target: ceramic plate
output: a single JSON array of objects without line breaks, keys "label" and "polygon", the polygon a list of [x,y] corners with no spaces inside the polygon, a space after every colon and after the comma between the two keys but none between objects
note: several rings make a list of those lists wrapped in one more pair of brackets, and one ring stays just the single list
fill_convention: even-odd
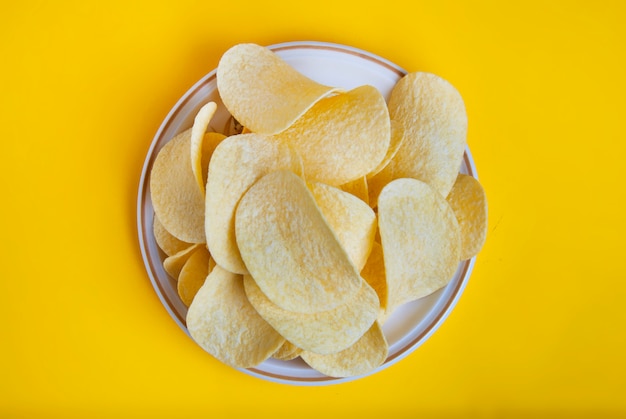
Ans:
[{"label": "ceramic plate", "polygon": [[[146,269],[156,292],[166,309],[181,328],[188,334],[185,323],[187,309],[178,297],[175,281],[167,275],[162,266],[164,255],[157,246],[153,234],[153,210],[149,188],[149,175],[156,156],[163,145],[178,133],[190,127],[197,112],[206,102],[215,101],[219,106],[210,128],[215,131],[229,133],[234,129],[232,119],[221,103],[216,87],[216,74],[215,69],[199,81],[179,100],[166,117],[154,138],[147,154],[141,177],[138,198],[138,230],[141,249]],[[407,72],[393,63],[363,50],[336,44],[316,42],[293,42],[268,46],[277,54],[300,72],[322,84],[350,89],[365,84],[374,85],[387,99],[393,86]],[[475,258],[460,263],[455,276],[446,287],[422,299],[406,304],[395,311],[385,324],[383,329],[389,344],[389,355],[384,365],[366,375],[371,375],[397,362],[418,348],[443,322],[461,295],[473,269]],[[285,362],[271,359],[254,368],[242,369],[244,373],[274,382],[299,385],[326,385],[354,380],[364,377],[334,378],[325,376],[310,368],[300,359]],[[466,149],[461,172],[477,177],[470,150]]]}]

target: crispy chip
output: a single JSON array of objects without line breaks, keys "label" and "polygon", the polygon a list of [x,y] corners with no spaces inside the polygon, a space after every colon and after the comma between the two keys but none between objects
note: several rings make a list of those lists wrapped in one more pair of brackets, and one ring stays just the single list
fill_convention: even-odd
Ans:
[{"label": "crispy chip", "polygon": [[205,193],[205,187],[208,177],[208,167],[214,151],[217,147],[226,137],[226,136],[220,133],[214,132],[209,132],[204,135],[202,143],[201,158],[201,176],[203,184],[202,192]]},{"label": "crispy chip", "polygon": [[272,357],[279,360],[286,361],[294,359],[298,357],[302,353],[302,349],[299,348],[290,342],[286,340],[281,347],[272,355]]},{"label": "crispy chip", "polygon": [[159,152],[154,162],[150,178],[150,191],[155,214],[167,231],[180,240],[192,243],[202,243],[206,242],[204,228],[205,206],[203,197],[192,170],[190,151],[191,130],[187,130],[170,140]]},{"label": "crispy chip", "polygon": [[430,185],[444,197],[447,196],[455,181],[461,165],[466,144],[467,128],[467,116],[462,98],[456,89],[447,81],[433,74],[419,72],[408,74],[400,80],[392,90],[388,104],[391,119],[399,122],[404,130],[404,139],[400,148],[384,170],[391,170],[393,179],[408,177],[422,180]]},{"label": "crispy chip", "polygon": [[376,88],[366,85],[347,92],[322,99],[286,130],[276,136],[279,140],[287,142],[302,156],[307,180],[321,182],[336,186],[350,182],[366,175],[377,167],[386,155],[390,142],[390,125],[389,114],[384,98]]},{"label": "crispy chip", "polygon": [[309,188],[314,197],[316,202],[330,227],[356,267],[360,271],[365,264],[372,248],[377,227],[376,214],[367,204],[353,195],[331,186],[316,182],[309,184]]},{"label": "crispy chip", "polygon": [[163,262],[164,270],[173,278],[177,280],[183,267],[189,258],[195,251],[204,246],[204,244],[194,244],[189,247],[182,250],[172,255],[167,257]]},{"label": "crispy chip", "polygon": [[272,171],[284,169],[290,170],[298,175],[302,175],[302,163],[300,157],[287,146],[271,140],[264,136],[257,134],[242,134],[229,137],[220,143],[213,153],[209,167],[206,195],[206,220],[205,227],[208,246],[212,256],[217,264],[232,272],[242,274],[247,273],[246,267],[242,261],[235,237],[235,226],[234,217],[236,208],[241,198],[251,185],[264,175]]},{"label": "crispy chip", "polygon": [[366,177],[361,177],[351,182],[349,182],[340,186],[340,189],[353,195],[360,199],[365,203],[369,204],[369,195],[367,179]]},{"label": "crispy chip", "polygon": [[178,277],[177,290],[182,302],[187,306],[189,306],[196,294],[215,265],[206,247],[201,246],[191,254],[185,263],[180,272]]},{"label": "crispy chip", "polygon": [[339,352],[325,355],[304,351],[301,354],[302,359],[310,366],[316,370],[326,375],[333,377],[345,377],[361,375],[368,373],[379,367],[386,360],[388,353],[388,344],[381,327],[378,322],[374,322],[368,331],[355,343],[351,346]]},{"label": "crispy chip", "polygon": [[241,275],[230,273],[217,265],[209,275],[191,303],[186,317],[187,327],[191,336],[202,348],[221,361],[229,365],[240,368],[254,367],[269,358],[285,341],[256,311],[249,302],[244,291]]},{"label": "crispy chip", "polygon": [[237,121],[255,133],[274,134],[282,131],[288,127],[320,99],[340,89],[322,85],[301,74],[268,49],[254,44],[240,44],[231,48],[223,54],[217,68],[217,84],[220,96],[224,104]]},{"label": "crispy chip", "polygon": [[202,107],[195,116],[194,123],[191,130],[190,151],[192,170],[201,191],[204,193],[206,180],[203,174],[202,162],[203,148],[203,142],[207,128],[217,109],[217,104],[214,102],[209,102]]},{"label": "crispy chip", "polygon": [[163,226],[156,216],[154,216],[153,223],[153,233],[158,246],[167,256],[171,256],[178,252],[193,245],[187,242],[182,241],[178,239],[169,233]]},{"label": "crispy chip", "polygon": [[374,241],[371,252],[364,267],[361,271],[361,277],[377,292],[382,312],[386,311],[388,296],[383,253],[382,246],[378,243]]},{"label": "crispy chip", "polygon": [[362,279],[360,289],[353,298],[342,305],[330,310],[311,314],[297,313],[282,309],[270,301],[251,276],[245,275],[244,280],[245,292],[250,302],[261,316],[277,330],[284,337],[298,347],[308,351],[323,354],[336,353],[352,345],[366,332],[376,319],[379,313],[379,302],[375,291]]},{"label": "crispy chip", "polygon": [[386,155],[376,168],[366,175],[368,179],[374,176],[384,169],[389,163],[393,159],[400,148],[404,141],[404,130],[399,122],[392,120],[390,122],[391,131],[390,138],[390,143]]},{"label": "crispy chip", "polygon": [[381,192],[378,203],[379,224],[388,290],[388,311],[406,302],[426,296],[446,285],[451,279],[459,264],[460,246],[460,237],[459,226],[452,209],[444,198],[427,184],[416,179],[397,179],[388,184]]},{"label": "crispy chip", "polygon": [[455,183],[447,199],[459,223],[461,235],[461,260],[469,259],[477,255],[481,249],[486,239],[487,231],[487,202],[484,190],[479,181],[471,176],[463,174],[459,174]]},{"label": "crispy chip", "polygon": [[368,186],[368,202],[372,208],[376,208],[378,204],[378,198],[382,190],[387,184],[393,180],[393,174],[391,170],[385,168],[371,178],[367,178]]},{"label": "crispy chip", "polygon": [[361,286],[361,277],[325,219],[313,196],[302,179],[290,171],[282,170],[267,174],[255,183],[242,198],[236,210],[235,225],[237,243],[246,267],[264,293],[275,304],[283,309],[301,313],[312,313],[330,310],[352,299]]}]

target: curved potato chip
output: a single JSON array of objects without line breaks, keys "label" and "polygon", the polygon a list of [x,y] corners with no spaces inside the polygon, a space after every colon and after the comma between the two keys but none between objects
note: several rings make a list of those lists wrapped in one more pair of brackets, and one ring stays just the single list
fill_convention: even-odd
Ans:
[{"label": "curved potato chip", "polygon": [[369,205],[369,194],[367,181],[367,177],[361,177],[351,182],[349,182],[340,186],[340,189],[353,195],[360,199]]},{"label": "curved potato chip", "polygon": [[209,252],[205,246],[201,246],[191,254],[183,266],[178,276],[177,291],[181,300],[186,306],[190,305],[199,289],[204,283],[207,277],[216,264],[210,256]]},{"label": "curved potato chip", "polygon": [[283,344],[272,356],[274,358],[280,360],[286,361],[294,359],[298,357],[302,353],[302,349],[301,349],[294,345],[290,342],[286,340]]},{"label": "curved potato chip", "polygon": [[332,310],[308,314],[291,312],[280,308],[269,299],[250,275],[244,275],[244,286],[246,294],[250,302],[261,316],[284,337],[298,347],[311,352],[326,354],[338,352],[354,344],[371,326],[378,316],[379,310],[379,302],[375,292],[365,281],[361,279],[361,288],[352,299]]},{"label": "curved potato chip", "polygon": [[459,226],[452,209],[444,198],[427,184],[417,179],[396,179],[383,188],[378,201],[379,227],[381,236],[388,292],[388,311],[406,302],[426,296],[444,286],[450,281],[459,264],[460,246],[460,237]]},{"label": "curved potato chip", "polygon": [[195,251],[204,246],[204,244],[194,244],[189,247],[182,250],[173,255],[166,257],[163,262],[164,270],[174,279],[178,280],[181,271],[183,267],[189,258]]},{"label": "curved potato chip", "polygon": [[361,277],[325,219],[313,196],[302,179],[290,171],[282,170],[267,174],[255,183],[244,195],[237,206],[235,220],[236,240],[245,266],[265,295],[275,304],[283,309],[299,313],[312,313],[330,310],[353,298],[361,286]]},{"label": "curved potato chip", "polygon": [[226,51],[220,59],[217,69],[217,87],[223,102],[229,111],[239,123],[256,133],[273,134],[283,131],[319,100],[325,96],[340,89],[319,84],[300,73],[267,48],[253,44],[239,44]]},{"label": "curved potato chip", "polygon": [[309,184],[309,188],[314,197],[317,204],[332,230],[354,264],[359,271],[363,268],[371,251],[377,227],[376,213],[365,203],[353,195],[331,186],[316,182]]},{"label": "curved potato chip", "polygon": [[301,352],[301,358],[310,366],[316,370],[328,376],[335,377],[345,377],[361,375],[372,371],[381,365],[386,360],[388,353],[388,344],[381,327],[378,322],[374,322],[368,331],[356,342],[351,346],[337,353],[323,355],[305,351]]},{"label": "curved potato chip", "polygon": [[460,259],[463,260],[469,259],[477,255],[481,249],[486,239],[487,231],[487,202],[484,190],[479,181],[471,176],[463,174],[459,174],[455,183],[450,193],[446,199],[450,205],[459,223],[461,235],[461,252]]},{"label": "curved potato chip", "polygon": [[162,224],[155,215],[153,218],[153,233],[158,246],[168,257],[182,250],[192,246],[192,243],[185,242],[178,239],[172,235],[164,228]]},{"label": "curved potato chip", "polygon": [[367,178],[368,186],[368,198],[369,204],[372,208],[376,208],[378,204],[378,198],[382,190],[387,184],[393,180],[393,175],[392,171],[388,169],[388,165],[386,167],[374,176]]},{"label": "curved potato chip", "polygon": [[217,104],[214,102],[210,102],[201,107],[201,108],[196,115],[191,130],[190,151],[192,170],[201,191],[204,193],[205,187],[205,181],[203,176],[202,163],[202,156],[203,142],[207,128],[217,109]]},{"label": "curved potato chip", "polygon": [[158,153],[152,168],[150,178],[150,191],[155,214],[167,231],[180,240],[192,243],[202,243],[206,242],[204,229],[205,207],[205,202],[192,170],[190,151],[191,130],[186,130],[169,141]]},{"label": "curved potato chip", "polygon": [[400,148],[404,141],[404,130],[399,122],[392,120],[390,122],[391,131],[390,138],[390,143],[386,155],[376,168],[366,175],[368,179],[374,176],[384,169],[389,163],[393,159]]},{"label": "curved potato chip", "polygon": [[188,330],[192,338],[205,350],[219,360],[229,365],[240,368],[254,367],[269,358],[285,341],[256,311],[247,299],[243,286],[241,275],[231,273],[217,265],[209,275],[193,300],[188,310],[186,321]]},{"label": "curved potato chip", "polygon": [[466,144],[467,128],[468,123],[463,99],[457,90],[447,81],[433,74],[420,72],[405,75],[394,87],[391,92],[388,105],[391,119],[398,121],[404,130],[404,141],[399,150],[384,170],[391,170],[393,179],[408,177],[418,179],[429,184],[445,198],[454,184],[461,165]]},{"label": "curved potato chip", "polygon": [[201,158],[201,176],[203,184],[202,192],[205,193],[205,186],[208,179],[208,167],[214,151],[221,142],[226,139],[226,136],[223,134],[215,132],[209,132],[204,135],[202,143]]},{"label": "curved potato chip", "polygon": [[321,100],[284,131],[275,137],[286,142],[302,156],[306,178],[311,181],[317,181],[336,186],[350,182],[366,175],[377,167],[386,155],[390,141],[390,118],[385,99],[377,89],[368,85],[364,85],[347,92],[328,97]]},{"label": "curved potato chip", "polygon": [[243,274],[248,272],[241,258],[235,235],[235,211],[240,199],[252,184],[264,175],[272,171],[285,169],[290,170],[298,175],[302,175],[302,165],[301,158],[287,146],[279,143],[259,134],[241,134],[229,137],[220,143],[213,153],[207,177],[205,226],[208,247],[212,256],[217,264],[232,272]]},{"label": "curved potato chip", "polygon": [[361,271],[361,277],[377,292],[382,312],[386,311],[388,296],[384,260],[382,246],[378,243],[374,241],[371,252],[364,267]]}]

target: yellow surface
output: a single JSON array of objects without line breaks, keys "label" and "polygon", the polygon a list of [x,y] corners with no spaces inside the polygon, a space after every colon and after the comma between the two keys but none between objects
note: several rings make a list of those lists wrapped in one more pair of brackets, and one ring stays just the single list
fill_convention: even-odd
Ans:
[{"label": "yellow surface", "polygon": [[[626,45],[625,7],[619,1],[415,2],[312,1],[279,3],[181,0],[173,2],[5,2],[1,8],[0,183],[3,196],[0,208],[0,418],[45,417],[225,417],[228,412],[248,417],[421,417],[521,417],[626,417],[626,276],[624,272],[625,188],[622,179],[625,147]],[[294,40],[332,41],[367,49],[411,70],[428,70],[449,79],[463,94],[469,114],[469,142],[490,206],[488,238],[464,295],[444,325],[412,355],[377,375],[352,383],[318,388],[292,387],[266,382],[235,371],[215,361],[184,335],[161,305],[143,268],[136,232],[136,195],[142,164],[152,138],[169,109],[188,88],[216,65],[219,57],[232,44],[247,41],[268,44]]]}]

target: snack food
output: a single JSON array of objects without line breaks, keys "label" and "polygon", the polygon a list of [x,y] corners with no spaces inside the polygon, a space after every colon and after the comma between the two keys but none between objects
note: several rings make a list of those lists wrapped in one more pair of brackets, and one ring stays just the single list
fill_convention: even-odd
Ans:
[{"label": "snack food", "polygon": [[[369,183],[374,179],[378,177],[376,172],[380,170],[379,174],[384,171],[384,165],[384,161],[389,160],[393,160],[399,151],[400,147],[399,146],[395,154],[389,145],[385,151],[385,156],[382,157],[380,162],[376,166],[371,169],[370,173],[366,173],[365,176],[361,176],[357,179],[353,180],[355,181],[360,180],[359,189],[361,191],[359,194],[361,198],[362,202],[366,202],[366,203],[370,201],[369,197],[363,200],[364,196],[363,191],[369,189]],[[299,171],[297,170],[294,171],[294,174],[308,184],[309,186],[315,184],[315,178],[311,179],[312,178],[307,177],[306,163],[303,171],[304,173],[303,175],[302,172],[296,173]],[[294,125],[300,118],[304,118],[308,111],[312,110],[315,106],[315,103],[319,103],[323,100],[327,99],[331,99],[331,96],[324,96],[324,99],[319,98],[315,100],[315,102],[303,113],[292,122]],[[368,322],[372,322],[370,324],[370,328],[372,327],[374,320],[381,310],[381,302],[379,298],[375,298],[378,300],[377,306],[375,312],[376,316],[372,317],[368,317]],[[330,93],[331,95],[335,95],[337,96],[346,94],[350,89],[337,88]],[[393,172],[385,182],[380,182],[381,184],[378,190],[373,192],[378,194],[386,184],[395,179]],[[260,177],[254,180],[248,189],[244,188],[245,189],[240,196],[243,199],[249,188],[250,189],[264,176],[260,176]],[[252,129],[246,125],[246,131],[250,131],[254,134],[259,135],[268,135],[277,138],[280,134],[276,135],[276,133],[271,134],[260,134],[258,131],[256,132]],[[315,152],[322,156],[322,160],[325,153],[322,147],[316,147],[313,152]],[[337,349],[342,345],[337,345],[334,347],[330,347],[332,348],[328,349],[334,353],[338,353],[344,350],[349,349],[347,348],[340,350]],[[318,315],[323,311],[319,311],[315,313],[300,313],[295,317],[302,315],[302,314],[307,315],[314,315],[320,316]],[[371,365],[366,368],[364,373],[371,371],[377,367],[377,365]],[[306,322],[302,323],[302,327],[300,327],[302,333],[306,333],[307,329]],[[331,225],[330,219],[330,215],[324,217],[328,218],[325,223],[332,229],[334,228]],[[332,335],[338,334],[342,332],[333,332],[332,328],[328,328],[327,332]],[[248,281],[253,281],[256,286],[256,281],[254,275],[249,277]],[[346,158],[345,165],[351,165],[351,159]],[[332,174],[330,180],[328,180],[328,183],[336,183],[334,182],[340,183],[339,181],[332,180]],[[345,241],[339,239],[339,234],[335,234],[339,243],[343,243]],[[354,264],[358,272],[360,267],[356,267],[355,261],[350,257],[350,261]],[[354,372],[358,370],[354,369],[353,368],[353,372],[348,374],[350,375],[360,373],[362,372]],[[316,181],[322,184],[326,187],[330,188],[331,186],[322,182]],[[349,189],[344,182],[344,184],[340,184],[342,188]],[[262,309],[256,309],[256,312],[259,314],[264,310]],[[374,249],[376,246],[376,244],[371,244],[369,248]],[[365,271],[360,272],[361,276],[365,277],[366,275]],[[209,183],[211,181],[211,177],[210,173],[207,175]],[[370,202],[370,205],[374,208],[376,207],[375,202],[373,203]],[[234,365],[242,368],[249,368],[243,365]],[[324,121],[320,121],[315,118],[316,122],[324,124]],[[291,127],[286,126],[282,132],[289,129]],[[269,171],[270,173],[279,169],[270,169]],[[235,210],[237,210],[239,200],[235,205]],[[329,375],[337,374],[339,373],[333,373],[329,371],[328,372]],[[358,160],[358,153],[356,153],[355,160]],[[267,299],[268,296],[262,293],[263,297]],[[381,263],[374,264],[379,268]],[[314,227],[315,231],[322,227]],[[278,358],[280,355],[278,352],[274,351],[277,355]],[[389,119],[389,129],[392,123]],[[241,163],[241,160],[235,159],[235,161]],[[321,355],[327,356],[331,354],[318,354]],[[207,193],[207,200],[211,194]],[[366,329],[361,336],[362,337],[365,335]],[[321,225],[321,223],[316,223],[313,225]],[[297,243],[297,240],[293,240],[292,236],[291,240]],[[287,310],[292,314],[295,312]],[[261,202],[261,199],[258,199],[257,202]],[[384,286],[381,286],[380,289],[384,289]],[[379,250],[383,250],[381,245]],[[241,260],[244,262],[244,268],[245,266],[245,260]],[[274,294],[273,298],[275,299],[277,298]],[[275,303],[270,300],[270,303],[274,304]],[[290,344],[294,345],[294,342],[290,342]],[[316,350],[319,352],[323,352],[318,349]],[[362,183],[366,180],[368,183]],[[282,343],[281,347],[286,344]],[[307,243],[306,246],[311,247]],[[278,307],[282,310],[286,309]],[[363,186],[365,184],[366,186],[364,189]],[[339,214],[340,216],[346,214]],[[303,349],[297,348],[301,351]],[[315,341],[316,340],[320,340],[318,337]],[[295,154],[298,154],[297,150]],[[333,186],[339,186],[338,184]],[[284,290],[283,293],[287,293]],[[209,304],[206,301],[205,304]],[[367,363],[363,363],[364,366]],[[386,131],[391,131],[390,129]],[[284,216],[280,218],[285,218]],[[256,251],[252,253],[257,253]],[[272,327],[276,330],[278,329]],[[250,297],[247,298],[250,300]],[[297,310],[295,313],[298,313]],[[309,114],[309,116],[311,115],[313,114]],[[234,176],[235,178],[238,176]],[[343,304],[339,304],[340,306]],[[341,327],[338,329],[342,329]],[[458,173],[458,167],[457,170]],[[235,219],[236,222],[236,216]],[[218,74],[219,76],[219,71]],[[352,157],[354,156],[349,156]],[[210,172],[210,167],[209,170]],[[264,173],[267,174],[269,173]],[[377,269],[372,269],[375,270]],[[347,299],[350,300],[352,299]],[[333,310],[335,309],[330,309]]]},{"label": "snack food", "polygon": [[460,259],[460,232],[457,220],[452,209],[444,198],[429,185],[416,179],[405,178],[392,181],[383,188],[378,200],[378,208],[381,243],[383,251],[388,297],[387,310],[391,310],[405,303],[428,295],[446,285],[456,270]]}]

